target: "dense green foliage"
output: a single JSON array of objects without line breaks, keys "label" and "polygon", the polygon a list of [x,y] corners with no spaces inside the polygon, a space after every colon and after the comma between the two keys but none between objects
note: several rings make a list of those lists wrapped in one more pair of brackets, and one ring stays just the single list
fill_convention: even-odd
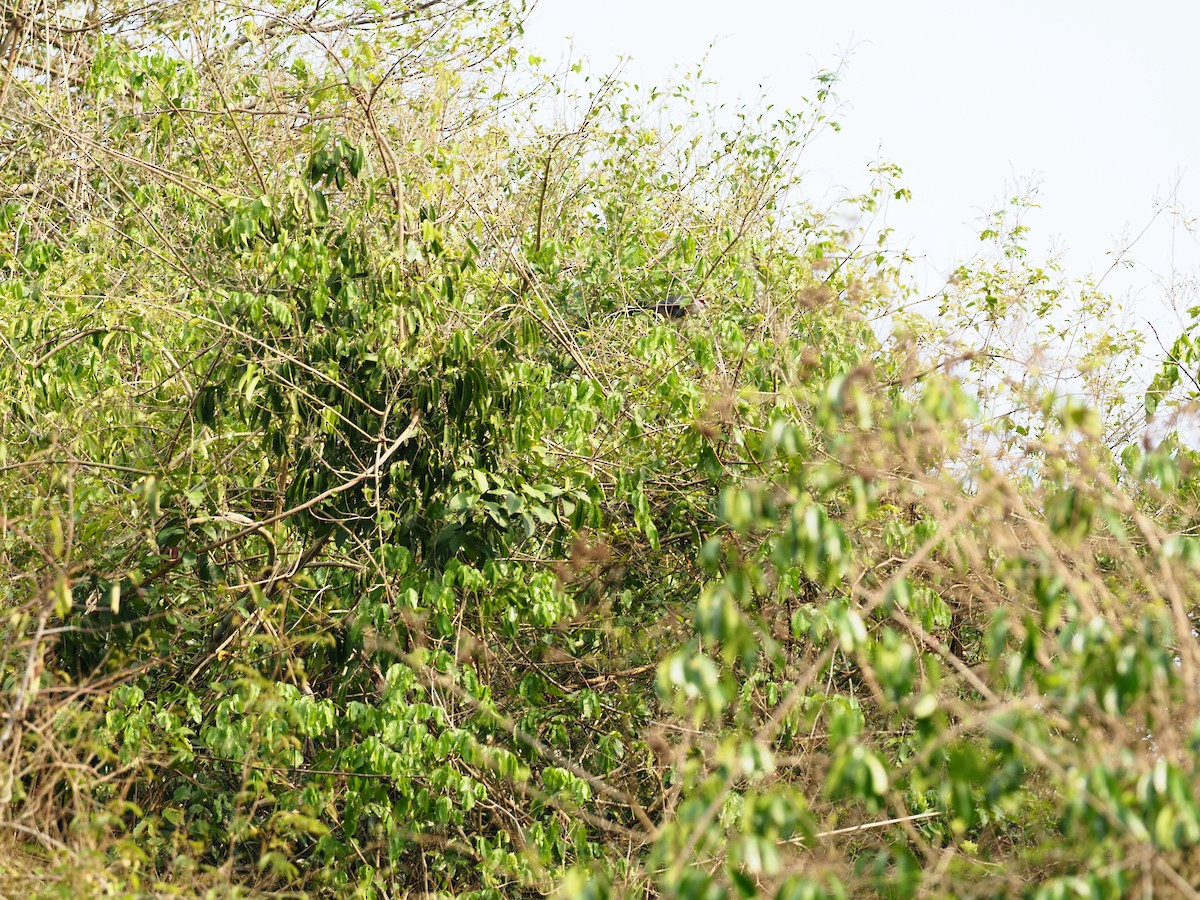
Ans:
[{"label": "dense green foliage", "polygon": [[[574,72],[548,76],[519,50],[521,10],[504,1],[406,4],[283,0],[257,10],[183,0],[149,6],[120,0],[101,16],[91,4],[23,3],[8,11],[0,113],[0,563],[5,599],[0,770],[7,882],[39,895],[247,893],[580,897],[1121,896],[1147,889],[1195,895],[1200,824],[1200,650],[1192,626],[1200,565],[1196,458],[1172,437],[1151,450],[1129,428],[1129,338],[1095,326],[1108,301],[1024,259],[1022,227],[1001,216],[983,237],[995,251],[960,270],[930,321],[908,306],[904,265],[880,235],[803,201],[799,153],[830,120],[834,75],[817,77],[809,109],[775,119],[706,108],[698,79],[651,92]],[[886,165],[852,203],[864,217],[906,195]],[[674,294],[704,298],[705,309],[675,323],[630,310]],[[1187,401],[1171,358],[1146,404]]]}]

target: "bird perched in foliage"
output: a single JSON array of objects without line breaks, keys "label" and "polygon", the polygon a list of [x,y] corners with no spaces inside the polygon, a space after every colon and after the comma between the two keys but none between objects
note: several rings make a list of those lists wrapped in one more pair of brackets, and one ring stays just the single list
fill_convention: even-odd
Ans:
[{"label": "bird perched in foliage", "polygon": [[679,295],[668,295],[665,299],[655,304],[653,311],[664,317],[672,319],[680,319],[685,317],[690,313],[700,311],[704,306],[704,301],[699,298],[691,298]]},{"label": "bird perched in foliage", "polygon": [[652,306],[630,306],[620,310],[618,314],[629,314],[641,312],[653,312],[665,318],[675,320],[682,319],[694,312],[701,310],[704,306],[704,301],[699,298],[693,298],[681,295],[668,295],[667,297],[657,302]]}]

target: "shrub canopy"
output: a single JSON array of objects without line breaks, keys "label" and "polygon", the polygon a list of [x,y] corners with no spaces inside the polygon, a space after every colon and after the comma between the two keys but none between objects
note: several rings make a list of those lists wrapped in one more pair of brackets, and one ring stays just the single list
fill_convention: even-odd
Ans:
[{"label": "shrub canopy", "polygon": [[[505,0],[424,2],[38,3],[8,10],[0,104],[0,567],[4,589],[0,770],[7,882],[44,894],[259,892],[354,895],[779,897],[938,896],[1118,897],[1155,888],[1192,897],[1197,880],[1200,657],[1193,624],[1200,552],[1195,456],[1173,437],[1152,449],[1137,442],[1130,396],[1131,337],[1101,326],[1108,298],[1025,258],[1021,225],[1001,214],[984,235],[989,250],[921,308],[872,214],[907,196],[892,165],[870,172],[857,226],[804,200],[801,150],[834,121],[836,72],[819,74],[800,113],[710,108],[698,76],[650,91],[575,71],[550,74],[520,49],[521,8]],[[1188,401],[1181,343],[1147,396],[1149,410]],[[673,295],[703,298],[704,308],[676,322],[638,311]]]}]

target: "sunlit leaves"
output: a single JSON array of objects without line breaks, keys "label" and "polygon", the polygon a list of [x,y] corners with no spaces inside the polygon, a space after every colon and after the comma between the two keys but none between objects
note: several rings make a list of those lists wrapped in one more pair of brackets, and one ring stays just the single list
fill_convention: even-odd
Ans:
[{"label": "sunlit leaves", "polygon": [[701,722],[719,717],[729,699],[727,689],[723,682],[717,665],[705,654],[689,650],[682,650],[667,658],[658,668],[658,683],[660,694],[672,700],[681,714],[689,713],[695,721]]},{"label": "sunlit leaves", "polygon": [[815,504],[804,506],[797,504],[792,509],[775,547],[775,562],[779,569],[798,562],[809,579],[831,588],[843,578],[849,563],[849,543],[841,527],[830,519],[823,508]]},{"label": "sunlit leaves", "polygon": [[[14,83],[19,128],[0,220],[4,433],[0,438],[0,554],[12,598],[6,676],[20,709],[9,717],[19,778],[0,778],[0,793],[33,822],[41,799],[119,855],[130,879],[201,872],[269,892],[624,895],[817,897],[952,892],[1115,890],[1118,879],[1081,871],[1095,859],[1124,872],[1147,853],[1190,852],[1197,843],[1194,716],[1191,605],[1198,575],[1196,458],[1181,439],[1109,448],[1106,406],[1042,389],[1035,370],[1004,370],[990,344],[934,355],[943,330],[990,336],[1023,316],[1045,330],[1066,294],[1049,269],[1027,262],[1025,226],[996,219],[985,232],[998,257],[959,269],[937,322],[904,310],[904,275],[880,234],[851,227],[800,200],[792,162],[829,111],[707,118],[691,79],[668,90],[582,82],[588,116],[578,132],[551,130],[508,78],[529,57],[504,42],[517,8],[440,3],[411,18],[367,2],[348,26],[345,3],[306,4],[275,20],[241,19],[229,34],[182,35],[168,8],[152,41],[82,31],[77,80]],[[1153,386],[1148,405],[1187,398],[1188,337]],[[866,213],[907,196],[895,166],[879,164],[876,184],[850,204]],[[697,296],[705,309],[669,322],[644,311],[666,296]],[[1124,343],[1089,335],[1081,375],[1114,362]],[[221,66],[184,62],[198,46],[221,48]],[[47,112],[69,100],[73,143]],[[563,105],[574,90],[566,73],[545,83]],[[1104,299],[1085,291],[1080,302],[1102,319]]]},{"label": "sunlit leaves", "polygon": [[826,789],[832,798],[852,798],[864,802],[869,809],[879,809],[888,789],[889,782],[887,768],[878,754],[861,744],[842,745],[835,757],[826,781]]}]

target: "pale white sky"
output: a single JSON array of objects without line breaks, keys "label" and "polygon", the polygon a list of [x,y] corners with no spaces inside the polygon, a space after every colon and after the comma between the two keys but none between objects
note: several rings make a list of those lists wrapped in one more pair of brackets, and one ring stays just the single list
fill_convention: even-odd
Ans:
[{"label": "pale white sky", "polygon": [[[623,76],[642,85],[660,84],[703,59],[723,102],[765,98],[778,106],[800,108],[816,70],[834,65],[848,47],[853,50],[840,87],[842,134],[828,134],[807,156],[811,197],[834,199],[840,186],[859,192],[869,185],[867,165],[880,157],[900,165],[914,201],[888,211],[899,241],[925,260],[915,273],[923,283],[932,283],[978,249],[979,211],[993,209],[1014,179],[1038,178],[1041,209],[1030,218],[1034,251],[1063,247],[1069,274],[1104,274],[1123,232],[1139,234],[1154,212],[1154,203],[1179,182],[1179,198],[1195,215],[1200,212],[1200,3],[1193,0],[1006,0],[999,2],[860,0],[819,3],[791,0],[541,0],[527,23],[527,44],[553,64],[570,53],[587,58],[593,73],[612,71],[624,55]],[[1134,316],[1150,318],[1172,337],[1179,330],[1166,310],[1167,281],[1172,266],[1185,276],[1200,273],[1200,241],[1162,216],[1134,251],[1143,268],[1110,276],[1104,287],[1130,297]]]}]

